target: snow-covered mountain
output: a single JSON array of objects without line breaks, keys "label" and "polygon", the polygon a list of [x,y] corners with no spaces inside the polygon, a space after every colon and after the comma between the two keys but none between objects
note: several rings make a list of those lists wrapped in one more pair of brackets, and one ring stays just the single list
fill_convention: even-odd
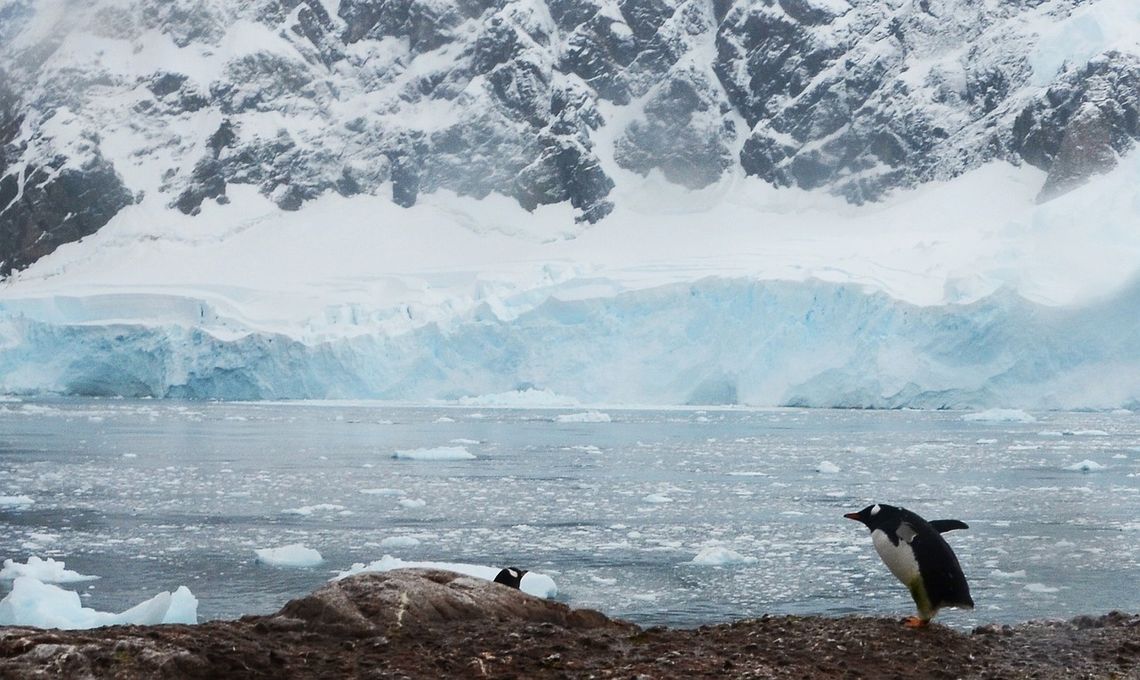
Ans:
[{"label": "snow-covered mountain", "polygon": [[187,214],[198,211],[204,201],[224,201],[231,184],[252,184],[286,211],[325,193],[386,195],[405,207],[440,188],[479,198],[497,191],[527,207],[569,201],[580,220],[597,221],[612,210],[614,178],[622,168],[642,175],[656,170],[681,187],[705,188],[736,168],[779,186],[825,189],[859,204],[930,180],[951,178],[993,159],[1030,164],[1049,172],[1040,197],[1049,198],[1110,167],[1140,133],[1140,58],[1135,49],[1137,10],[1132,0],[788,0],[753,2],[718,0],[248,0],[241,2],[190,0],[6,0],[0,4],[0,211],[0,274],[25,266],[60,244],[96,231],[122,208],[150,196]]},{"label": "snow-covered mountain", "polygon": [[447,398],[536,386],[585,400],[888,406],[965,406],[1011,402],[1034,406],[1120,406],[1140,401],[1140,351],[1136,327],[1113,317],[1137,302],[1129,283],[1140,266],[1137,140],[1140,136],[1140,6],[1133,0],[500,0],[0,0],[0,276],[0,391],[201,396]]}]

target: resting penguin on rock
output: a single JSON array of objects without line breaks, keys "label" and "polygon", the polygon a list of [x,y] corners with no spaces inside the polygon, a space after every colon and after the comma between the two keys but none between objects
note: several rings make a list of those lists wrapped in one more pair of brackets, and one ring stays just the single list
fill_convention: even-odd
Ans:
[{"label": "resting penguin on rock", "polygon": [[936,520],[928,522],[918,515],[906,509],[883,504],[874,504],[856,513],[844,514],[846,518],[861,522],[870,530],[874,547],[891,572],[909,589],[918,609],[918,616],[907,618],[906,625],[912,627],[925,627],[941,607],[956,607],[972,609],[974,605],[965,576],[953,551],[940,533],[969,527],[959,520]]},{"label": "resting penguin on rock", "polygon": [[529,571],[514,567],[502,568],[493,581],[496,583],[502,584],[520,590],[522,577]]}]

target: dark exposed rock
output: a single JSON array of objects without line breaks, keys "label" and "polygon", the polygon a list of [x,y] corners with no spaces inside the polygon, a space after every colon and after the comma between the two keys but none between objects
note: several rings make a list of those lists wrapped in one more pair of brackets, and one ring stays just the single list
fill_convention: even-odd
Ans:
[{"label": "dark exposed rock", "polygon": [[69,166],[66,158],[58,157],[48,166],[27,166],[21,169],[13,169],[0,180],[0,276],[4,276],[33,262],[64,244],[92,234],[107,223],[118,211],[134,202],[134,197],[125,187],[111,164],[96,153],[86,164],[78,168]]},{"label": "dark exposed rock", "polygon": [[345,43],[353,43],[365,38],[379,38],[387,36],[406,37],[413,53],[427,52],[446,44],[450,38],[450,32],[465,18],[460,10],[462,6],[418,0],[345,0],[340,3],[338,14],[346,23],[344,38]]},{"label": "dark exposed rock", "polygon": [[1109,171],[1116,165],[1116,153],[1112,143],[1113,124],[1103,110],[1094,104],[1086,103],[1067,121],[1059,148],[1051,166],[1045,183],[1038,196],[1038,202],[1044,202],[1084,184],[1091,176]]},{"label": "dark exposed rock", "polygon": [[182,74],[165,72],[156,75],[147,86],[155,96],[160,98],[178,91],[186,81],[187,77]]},{"label": "dark exposed rock", "polygon": [[1013,126],[1012,147],[1025,161],[1049,172],[1046,183],[1038,197],[1039,201],[1048,200],[1082,184],[1091,176],[1104,172],[1116,165],[1116,156],[1132,148],[1140,133],[1140,57],[1111,52],[1078,69],[1065,74],[1019,114]]},{"label": "dark exposed rock", "polygon": [[296,22],[291,28],[296,34],[307,39],[319,55],[320,60],[328,67],[345,56],[341,42],[335,31],[335,26],[324,5],[317,0],[305,0],[300,6],[297,12]]},{"label": "dark exposed rock", "polygon": [[715,182],[734,161],[730,147],[736,136],[735,124],[722,115],[712,87],[697,74],[681,74],[664,85],[645,105],[645,120],[634,121],[618,141],[615,150],[615,159],[622,166],[643,174],[659,167],[670,181],[691,188],[701,188]]}]

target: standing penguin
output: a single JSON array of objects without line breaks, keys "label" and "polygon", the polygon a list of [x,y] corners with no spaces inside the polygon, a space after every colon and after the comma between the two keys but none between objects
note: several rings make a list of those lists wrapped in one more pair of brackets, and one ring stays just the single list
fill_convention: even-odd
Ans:
[{"label": "standing penguin", "polygon": [[883,504],[874,504],[856,513],[844,514],[846,518],[861,522],[870,530],[874,547],[891,572],[909,589],[918,609],[918,616],[908,618],[906,625],[912,627],[925,627],[941,607],[958,607],[972,609],[974,605],[965,576],[953,551],[940,534],[947,531],[969,528],[966,524],[957,520],[935,520],[931,522],[906,509]]}]

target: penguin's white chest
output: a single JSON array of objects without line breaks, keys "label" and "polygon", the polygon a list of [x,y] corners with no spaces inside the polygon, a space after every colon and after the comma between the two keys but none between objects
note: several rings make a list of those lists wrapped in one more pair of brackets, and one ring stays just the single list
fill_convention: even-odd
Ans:
[{"label": "penguin's white chest", "polygon": [[873,544],[880,557],[893,574],[904,584],[909,586],[919,575],[919,567],[911,547],[905,540],[900,540],[897,546],[893,544],[887,534],[881,530],[875,529],[871,535]]}]

